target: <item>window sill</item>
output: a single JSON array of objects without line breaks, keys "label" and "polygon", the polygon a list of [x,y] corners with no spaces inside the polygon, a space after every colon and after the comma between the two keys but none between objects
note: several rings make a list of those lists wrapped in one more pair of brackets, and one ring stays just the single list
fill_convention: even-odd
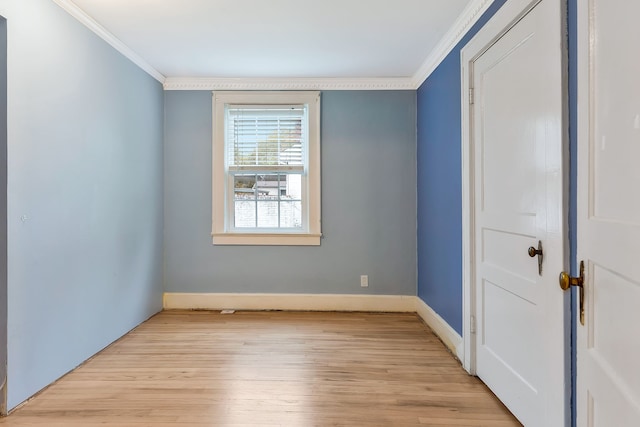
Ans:
[{"label": "window sill", "polygon": [[215,245],[237,245],[292,246],[320,246],[321,234],[270,234],[248,233],[216,233],[212,235],[212,243]]}]

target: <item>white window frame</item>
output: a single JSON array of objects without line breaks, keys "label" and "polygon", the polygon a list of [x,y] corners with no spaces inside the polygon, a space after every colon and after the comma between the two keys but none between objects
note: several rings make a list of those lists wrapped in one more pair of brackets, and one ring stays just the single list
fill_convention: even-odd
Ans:
[{"label": "white window frame", "polygon": [[[320,141],[320,91],[213,91],[212,187],[212,241],[214,245],[320,245],[321,233],[321,210]],[[249,229],[245,230],[234,229],[230,223],[230,197],[229,192],[233,190],[233,184],[229,185],[229,173],[226,166],[225,147],[225,111],[227,105],[305,105],[308,110],[308,146],[302,151],[306,154],[303,183],[302,218],[303,225],[301,230],[273,229]]]}]

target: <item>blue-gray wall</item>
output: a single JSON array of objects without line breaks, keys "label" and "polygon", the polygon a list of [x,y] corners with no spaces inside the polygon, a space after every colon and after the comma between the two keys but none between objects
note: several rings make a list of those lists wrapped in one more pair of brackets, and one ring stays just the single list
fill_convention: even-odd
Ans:
[{"label": "blue-gray wall", "polygon": [[418,265],[418,296],[437,312],[440,316],[460,334],[462,333],[462,240],[461,99],[461,82],[460,51],[506,0],[496,0],[421,86],[417,94],[417,187],[418,247],[417,251]]},{"label": "blue-gray wall", "polygon": [[[165,291],[170,292],[301,293],[373,294],[416,295],[416,93],[412,91],[351,91],[322,93],[322,229],[324,237],[319,247],[255,247],[213,246],[211,242],[211,156],[212,124],[210,91],[176,91],[165,93],[165,256],[164,261]],[[360,274],[369,274],[369,288],[360,288]]]},{"label": "blue-gray wall", "polygon": [[0,2],[0,14],[7,19],[8,43],[8,406],[13,407],[62,375],[161,309],[162,275],[163,92],[161,84],[146,74],[49,0],[21,0]]}]

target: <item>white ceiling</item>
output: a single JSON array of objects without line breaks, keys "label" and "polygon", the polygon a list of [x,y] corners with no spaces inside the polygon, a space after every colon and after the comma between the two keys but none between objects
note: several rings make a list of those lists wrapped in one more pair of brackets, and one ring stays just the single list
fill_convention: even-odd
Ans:
[{"label": "white ceiling", "polygon": [[457,26],[468,24],[470,9],[475,13],[488,2],[484,0],[147,0],[53,0],[71,7],[76,6],[137,55],[140,59],[165,77],[178,78],[407,78],[415,76],[428,58],[450,37]]}]

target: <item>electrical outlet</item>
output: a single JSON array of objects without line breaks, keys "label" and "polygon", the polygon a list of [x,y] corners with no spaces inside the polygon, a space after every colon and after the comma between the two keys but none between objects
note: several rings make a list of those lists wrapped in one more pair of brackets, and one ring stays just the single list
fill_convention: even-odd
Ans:
[{"label": "electrical outlet", "polygon": [[368,275],[361,275],[360,278],[360,283],[361,287],[368,287]]}]

